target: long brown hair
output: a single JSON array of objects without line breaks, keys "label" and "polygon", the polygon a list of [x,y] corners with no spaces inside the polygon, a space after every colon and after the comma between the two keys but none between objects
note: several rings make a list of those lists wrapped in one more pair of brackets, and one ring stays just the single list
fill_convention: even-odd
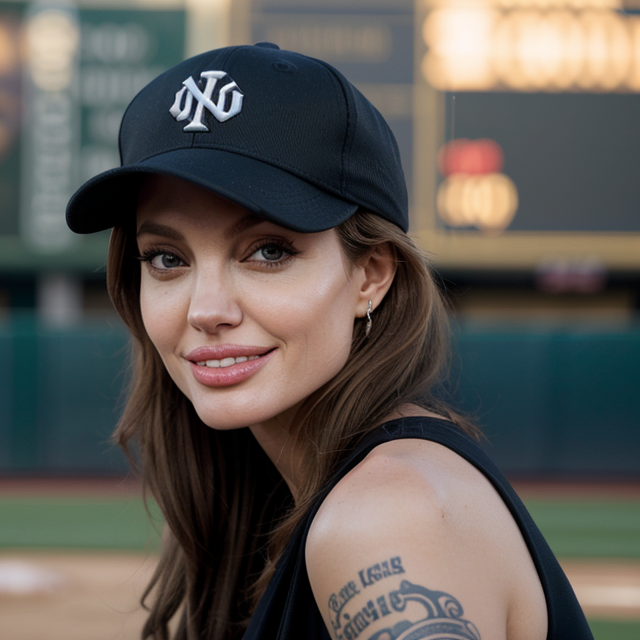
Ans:
[{"label": "long brown hair", "polygon": [[230,640],[241,638],[257,598],[264,591],[288,539],[342,459],[365,434],[401,405],[412,402],[448,418],[472,436],[479,436],[476,428],[451,410],[434,392],[445,373],[449,349],[449,324],[442,298],[421,251],[402,230],[374,214],[359,212],[336,228],[343,251],[353,265],[378,246],[387,242],[394,256],[397,269],[392,287],[375,311],[372,332],[365,338],[364,321],[356,320],[350,357],[342,371],[305,401],[292,427],[292,451],[296,452],[298,488],[295,506],[281,478],[248,429],[217,431],[204,425],[189,402],[172,381],[144,328],[139,307],[140,268],[135,265],[137,250],[133,228],[114,228],[109,248],[108,285],[113,303],[133,335],[133,372],[128,401],[114,436],[130,457],[138,459],[147,492],[158,502],[167,523],[159,565],[142,600],[150,609],[142,638],[170,639],[169,622],[179,610],[175,640]]}]

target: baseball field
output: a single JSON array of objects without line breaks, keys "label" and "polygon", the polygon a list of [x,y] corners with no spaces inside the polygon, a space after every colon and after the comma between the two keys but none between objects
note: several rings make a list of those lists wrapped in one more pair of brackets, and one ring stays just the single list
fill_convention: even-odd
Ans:
[{"label": "baseball field", "polygon": [[[0,483],[0,639],[7,640],[133,640],[138,638],[145,615],[138,601],[155,563],[162,521],[156,508],[146,512],[138,485],[132,482],[85,480],[7,480]],[[515,484],[519,492],[562,563],[587,614],[596,640],[640,640],[640,484],[557,484],[540,482]]]}]

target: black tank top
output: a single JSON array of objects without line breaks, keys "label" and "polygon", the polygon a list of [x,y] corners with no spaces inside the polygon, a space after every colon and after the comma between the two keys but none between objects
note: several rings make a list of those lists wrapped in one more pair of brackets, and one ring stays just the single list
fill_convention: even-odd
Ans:
[{"label": "black tank top", "polygon": [[424,417],[407,417],[385,423],[367,435],[354,451],[350,453],[334,476],[321,493],[306,517],[294,533],[278,563],[275,573],[258,605],[243,640],[332,640],[312,594],[306,569],[305,548],[309,528],[320,505],[331,489],[376,446],[389,441],[408,438],[430,440],[445,446],[464,458],[488,478],[504,501],[521,531],[534,562],[544,591],[548,613],[548,640],[594,640],[590,630],[570,584],[555,557],[518,496],[498,469],[474,441],[448,421]]}]

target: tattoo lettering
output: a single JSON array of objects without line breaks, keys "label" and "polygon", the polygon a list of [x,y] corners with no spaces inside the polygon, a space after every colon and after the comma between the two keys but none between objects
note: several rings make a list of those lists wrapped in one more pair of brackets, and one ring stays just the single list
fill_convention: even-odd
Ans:
[{"label": "tattoo lettering", "polygon": [[389,593],[389,600],[393,609],[399,612],[404,611],[408,602],[416,602],[424,607],[426,616],[414,622],[406,620],[400,622],[393,626],[374,633],[368,640],[434,640],[438,639],[455,640],[481,640],[479,632],[473,623],[462,618],[464,611],[459,601],[449,594],[439,591],[433,591],[403,579],[399,590]]},{"label": "tattoo lettering", "polygon": [[358,637],[363,630],[368,627],[370,623],[378,619],[380,616],[373,601],[370,600],[367,605],[354,615],[352,619],[350,618],[349,614],[344,614],[344,622],[343,637],[347,640],[352,640]]},{"label": "tattoo lettering", "polygon": [[384,618],[394,612],[401,613],[405,611],[408,603],[414,602],[424,607],[425,613],[423,617],[415,621],[403,620],[379,631],[368,637],[368,640],[481,640],[479,632],[473,624],[463,618],[464,611],[458,600],[445,592],[433,591],[403,579],[399,588],[368,602],[353,615],[344,611],[345,606],[359,592],[351,582],[337,594],[333,594],[329,602],[332,626],[337,640],[357,640],[373,622]]},{"label": "tattoo lettering", "polygon": [[360,593],[355,582],[350,581],[337,593],[331,595],[328,602],[332,624],[336,630],[336,623],[340,627],[340,618],[345,605],[356,595]]},{"label": "tattoo lettering", "polygon": [[402,562],[400,557],[394,557],[389,560],[374,565],[365,570],[359,571],[359,575],[361,584],[365,588],[389,576],[400,574],[406,572],[402,566]]},{"label": "tattoo lettering", "polygon": [[[337,593],[331,595],[328,603],[332,625],[339,639],[353,640],[373,621],[390,614],[391,610],[385,596],[381,596],[375,601],[369,600],[365,607],[352,616],[344,612],[344,606],[357,595],[361,593],[355,581],[350,581]],[[360,583],[362,589],[372,585],[387,577],[405,573],[401,558],[397,556],[369,567],[358,572]]]},{"label": "tattoo lettering", "polygon": [[374,600],[369,600],[364,607],[352,615],[343,611],[344,605],[338,609],[332,608],[332,603],[337,602],[332,598],[329,602],[331,623],[338,640],[355,640],[361,633],[366,628],[374,621],[389,615],[393,612],[387,597],[383,595]]}]

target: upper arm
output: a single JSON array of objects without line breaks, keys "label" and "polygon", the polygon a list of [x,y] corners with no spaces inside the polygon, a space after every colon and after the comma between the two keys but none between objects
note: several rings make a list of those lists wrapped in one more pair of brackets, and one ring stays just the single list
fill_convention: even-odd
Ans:
[{"label": "upper arm", "polygon": [[509,582],[495,565],[499,561],[482,524],[474,523],[463,503],[447,494],[447,490],[393,458],[382,455],[368,460],[339,484],[321,507],[310,530],[306,548],[307,568],[314,595],[332,637],[338,640],[392,640],[400,637],[413,640],[445,637],[469,640],[506,638]]}]

